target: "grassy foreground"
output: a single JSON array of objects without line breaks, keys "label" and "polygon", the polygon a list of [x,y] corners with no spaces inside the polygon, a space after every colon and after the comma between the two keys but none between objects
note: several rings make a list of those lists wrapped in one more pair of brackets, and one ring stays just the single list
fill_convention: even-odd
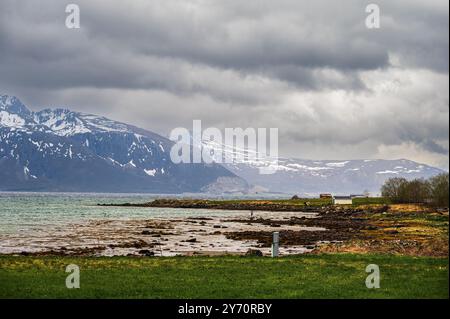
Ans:
[{"label": "grassy foreground", "polygon": [[[442,258],[383,255],[339,254],[323,254],[317,255],[292,256],[275,259],[270,258],[229,256],[223,257],[134,258],[128,257],[99,258],[91,257],[16,257],[4,256],[0,257],[0,298],[7,298],[448,298],[448,259]],[[65,267],[69,264],[77,264],[80,268],[81,289],[66,289],[65,284]],[[365,269],[368,264],[376,264],[380,267],[381,279],[381,289],[368,289],[365,285],[366,274]]]}]

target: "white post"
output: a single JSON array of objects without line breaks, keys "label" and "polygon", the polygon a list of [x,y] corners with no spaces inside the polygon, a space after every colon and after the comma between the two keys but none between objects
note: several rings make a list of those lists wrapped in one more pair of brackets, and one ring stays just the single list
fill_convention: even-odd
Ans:
[{"label": "white post", "polygon": [[278,257],[279,253],[279,232],[274,232],[273,235],[272,252],[272,257]]}]

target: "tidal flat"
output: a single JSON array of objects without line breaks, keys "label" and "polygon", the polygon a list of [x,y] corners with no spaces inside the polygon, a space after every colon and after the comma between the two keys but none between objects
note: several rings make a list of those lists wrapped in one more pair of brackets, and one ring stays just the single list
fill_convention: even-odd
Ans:
[{"label": "tidal flat", "polygon": [[[273,232],[280,232],[280,256],[310,253],[332,252],[383,253],[417,256],[448,256],[448,209],[438,209],[420,205],[364,204],[341,206],[334,206],[324,200],[299,199],[295,200],[220,200],[158,199],[150,202],[138,201],[134,204],[116,199],[114,203],[108,203],[106,197],[103,203],[95,204],[92,200],[77,214],[85,218],[58,220],[53,224],[28,223],[31,227],[21,224],[18,231],[0,233],[0,253],[8,255],[43,256],[127,256],[158,257],[204,255],[242,255],[247,254],[270,255]],[[59,212],[57,205],[54,214]]]}]

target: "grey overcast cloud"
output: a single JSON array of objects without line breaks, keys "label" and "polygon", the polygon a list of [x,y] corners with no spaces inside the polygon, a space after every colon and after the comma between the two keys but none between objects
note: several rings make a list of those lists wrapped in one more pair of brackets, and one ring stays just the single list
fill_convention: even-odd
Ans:
[{"label": "grey overcast cloud", "polygon": [[381,24],[379,29],[369,29],[365,26],[367,1],[348,0],[344,1],[211,1],[207,0],[163,1],[71,1],[80,6],[81,26],[78,30],[65,28],[67,1],[18,1],[2,0],[0,11],[0,93],[14,95],[34,110],[50,107],[62,107],[102,115],[148,129],[166,136],[176,127],[192,128],[192,119],[201,119],[204,126],[224,127],[279,127],[280,155],[308,159],[391,159],[406,158],[449,170],[449,9],[447,0],[415,1],[374,1],[381,9]]}]

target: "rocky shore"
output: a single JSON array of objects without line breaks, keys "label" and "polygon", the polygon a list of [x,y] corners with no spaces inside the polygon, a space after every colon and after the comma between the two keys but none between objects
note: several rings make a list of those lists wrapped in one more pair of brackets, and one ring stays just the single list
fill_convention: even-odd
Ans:
[{"label": "rocky shore", "polygon": [[293,201],[285,200],[287,201],[253,200],[226,200],[222,201],[216,200],[186,199],[155,199],[154,201],[143,203],[104,204],[99,204],[99,206],[130,207],[147,207],[170,208],[181,208],[204,209],[236,210],[244,210],[249,211],[253,210],[272,211],[288,211],[311,212],[318,212],[326,209],[325,207],[316,205],[304,200]]},{"label": "rocky shore", "polygon": [[[318,213],[317,218],[292,217],[288,220],[255,219],[251,221],[237,220],[232,220],[238,222],[257,223],[279,227],[281,245],[303,245],[315,248],[318,243],[334,243],[346,241],[363,237],[362,230],[367,230],[374,229],[374,226],[370,224],[366,214],[373,214],[386,212],[389,208],[385,206],[363,209],[359,208],[346,208],[335,206],[325,207],[315,209]],[[238,240],[255,240],[264,247],[270,247],[272,240],[272,233],[268,232],[262,232],[249,231],[245,232],[239,232],[227,233],[227,238]],[[326,229],[326,231],[307,231],[301,230],[297,231],[287,230],[283,228],[287,225],[297,225],[305,227],[318,227]]]},{"label": "rocky shore", "polygon": [[[129,220],[125,219],[117,220],[113,219],[95,220],[80,224],[72,224],[67,227],[36,232],[25,237],[20,236],[0,238],[0,253],[7,254],[16,254],[34,256],[52,255],[61,256],[162,256],[193,255],[212,255],[245,254],[252,250],[258,250],[260,255],[270,255],[270,248],[259,244],[256,240],[248,239],[243,240],[228,238],[227,233],[246,231],[267,232],[272,233],[280,228],[276,225],[248,223],[251,219],[249,212],[231,212],[210,217],[198,216],[137,219]],[[255,212],[253,217],[270,220],[288,220],[294,217],[316,218],[316,214],[299,212]],[[304,253],[312,249],[299,245],[290,245],[281,247],[281,255]],[[284,229],[294,231],[325,231],[323,228],[294,225],[284,225]]]},{"label": "rocky shore", "polygon": [[71,234],[64,229],[60,232],[47,232],[44,238],[8,238],[8,242],[21,247],[19,252],[14,246],[9,248],[9,254],[38,255],[113,256],[121,255],[134,256],[218,255],[233,254],[269,255],[273,232],[280,232],[280,255],[326,252],[388,253],[421,256],[448,256],[448,209],[441,210],[415,205],[373,205],[357,206],[307,205],[293,201],[219,201],[197,200],[156,200],[150,203],[136,204],[104,205],[105,206],[182,208],[197,209],[232,210],[215,217],[193,216],[174,218],[156,218],[136,220],[98,220],[80,225],[71,225]]}]

